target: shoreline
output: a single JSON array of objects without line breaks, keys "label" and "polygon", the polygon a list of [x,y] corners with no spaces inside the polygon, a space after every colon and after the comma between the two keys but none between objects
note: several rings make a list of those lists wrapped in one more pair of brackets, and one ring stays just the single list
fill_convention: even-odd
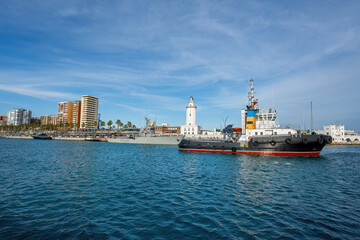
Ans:
[{"label": "shoreline", "polygon": [[[52,137],[52,140],[56,140],[69,141],[86,141],[85,138],[81,138],[65,137]],[[33,139],[32,135],[31,137],[27,136],[6,136],[1,138],[16,139],[26,139],[31,140]],[[99,138],[99,142],[108,142],[107,139],[108,138]]]},{"label": "shoreline", "polygon": [[[53,140],[72,141],[86,141],[85,138],[81,137],[53,137]],[[330,144],[326,144],[326,146],[332,146],[347,145],[352,145],[356,146],[360,145],[360,142],[355,143],[341,142],[334,142]],[[1,138],[18,139],[33,139],[33,137],[31,136],[3,136],[5,137],[0,137]],[[99,138],[99,142],[108,142],[107,138]]]},{"label": "shoreline", "polygon": [[327,144],[327,146],[333,145],[331,146],[340,145],[360,145],[360,142],[355,143],[341,142],[335,142],[334,144],[334,142],[330,144]]}]

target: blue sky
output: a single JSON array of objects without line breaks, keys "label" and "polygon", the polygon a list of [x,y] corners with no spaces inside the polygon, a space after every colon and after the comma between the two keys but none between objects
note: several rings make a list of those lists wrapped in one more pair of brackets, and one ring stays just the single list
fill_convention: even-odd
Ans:
[{"label": "blue sky", "polygon": [[344,124],[346,129],[360,130],[360,31],[360,1],[128,1],[1,1],[0,18],[0,115],[5,115],[13,107],[31,109],[34,116],[56,114],[58,101],[72,101],[80,99],[82,94],[100,97],[99,111],[104,121],[120,119],[124,122],[131,121],[138,126],[144,124],[143,116],[147,114],[159,124],[181,125],[185,123],[185,108],[190,96],[194,96],[195,102],[198,107],[198,123],[206,129],[219,128],[223,123],[222,118],[229,116],[228,123],[241,124],[240,113],[247,103],[248,79],[255,79],[256,95],[262,107],[274,106],[279,113],[279,124],[301,125],[301,103],[304,103],[306,125],[310,128],[310,101],[313,102],[315,128],[319,129],[324,124]]}]

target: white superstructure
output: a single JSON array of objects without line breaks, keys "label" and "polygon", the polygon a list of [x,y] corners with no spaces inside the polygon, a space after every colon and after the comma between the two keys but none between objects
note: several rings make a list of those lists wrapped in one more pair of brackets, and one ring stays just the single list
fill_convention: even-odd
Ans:
[{"label": "white superstructure", "polygon": [[196,124],[196,112],[197,108],[195,105],[194,100],[192,96],[190,96],[190,100],[189,101],[188,106],[186,106],[186,125],[182,125],[181,128],[181,135],[188,136],[194,136],[199,134],[200,132],[200,126]]}]

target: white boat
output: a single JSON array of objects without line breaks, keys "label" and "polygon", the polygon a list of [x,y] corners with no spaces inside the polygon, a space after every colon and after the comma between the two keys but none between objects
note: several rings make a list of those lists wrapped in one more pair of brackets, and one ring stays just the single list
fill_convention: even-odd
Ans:
[{"label": "white boat", "polygon": [[143,144],[164,145],[177,145],[181,142],[180,141],[185,137],[181,135],[170,136],[172,135],[156,135],[155,132],[155,128],[149,124],[150,120],[146,117],[145,116],[146,123],[146,127],[142,128],[140,131],[139,135],[131,135],[115,138],[108,138],[108,142],[113,143],[137,144]]}]

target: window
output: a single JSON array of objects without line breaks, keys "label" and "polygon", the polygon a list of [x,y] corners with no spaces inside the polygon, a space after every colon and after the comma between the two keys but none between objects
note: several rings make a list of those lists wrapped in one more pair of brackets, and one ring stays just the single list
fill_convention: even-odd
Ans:
[{"label": "window", "polygon": [[274,132],[274,135],[277,135],[277,132]]},{"label": "window", "polygon": [[263,132],[261,132],[260,135],[263,135]]},{"label": "window", "polygon": [[255,135],[258,135],[258,132],[255,132]]}]

